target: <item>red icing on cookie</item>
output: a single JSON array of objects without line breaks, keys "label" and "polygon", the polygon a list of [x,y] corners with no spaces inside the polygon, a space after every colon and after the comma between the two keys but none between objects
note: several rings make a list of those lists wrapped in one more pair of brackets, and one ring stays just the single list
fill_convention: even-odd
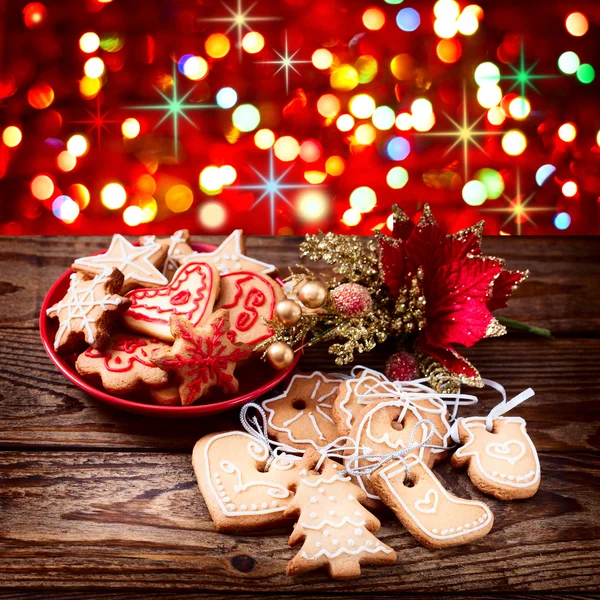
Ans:
[{"label": "red icing on cookie", "polygon": [[[141,339],[134,339],[123,336],[116,336],[112,345],[112,349],[105,352],[100,352],[91,347],[84,353],[87,358],[104,359],[104,367],[111,372],[126,372],[131,370],[135,361],[147,367],[155,368],[154,364],[148,360],[144,360],[148,355],[144,348],[148,346],[148,341]],[[130,355],[124,364],[120,356],[112,356],[117,352],[124,352]],[[156,341],[150,340],[151,343]]]},{"label": "red icing on cookie", "polygon": [[247,344],[252,346],[271,336],[274,332],[262,323],[262,316],[268,319],[272,318],[276,301],[275,293],[273,288],[277,283],[257,273],[249,272],[235,272],[221,276],[222,286],[226,285],[226,280],[233,281],[235,288],[232,301],[225,303],[219,303],[218,308],[229,309],[232,321],[232,329],[241,332],[248,332],[255,326],[262,331],[256,338],[249,340],[244,340]]}]

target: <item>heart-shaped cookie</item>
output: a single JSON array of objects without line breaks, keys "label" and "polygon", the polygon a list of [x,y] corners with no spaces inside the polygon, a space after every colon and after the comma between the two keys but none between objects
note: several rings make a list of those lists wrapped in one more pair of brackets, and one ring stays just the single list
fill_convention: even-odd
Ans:
[{"label": "heart-shaped cookie", "polygon": [[213,306],[219,291],[219,274],[213,266],[203,262],[190,262],[178,269],[169,285],[158,288],[146,288],[134,290],[125,296],[133,302],[123,317],[123,322],[130,329],[169,342],[174,340],[170,330],[170,318],[172,314],[181,315],[195,326],[205,322],[212,312]]},{"label": "heart-shaped cookie", "polygon": [[218,531],[248,531],[273,527],[289,520],[282,515],[294,495],[288,488],[298,477],[300,457],[283,454],[278,455],[270,464],[267,471],[264,470],[270,452],[263,442],[245,432],[231,431],[206,436],[197,442],[193,451],[192,462],[201,492]]}]

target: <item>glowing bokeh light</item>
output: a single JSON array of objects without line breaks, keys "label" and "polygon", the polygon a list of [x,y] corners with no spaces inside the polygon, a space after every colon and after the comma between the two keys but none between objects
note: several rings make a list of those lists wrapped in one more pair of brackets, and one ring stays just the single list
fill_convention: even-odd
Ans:
[{"label": "glowing bokeh light", "polygon": [[219,90],[216,95],[216,102],[219,107],[223,109],[228,109],[233,107],[237,102],[238,97],[237,93],[234,88],[228,87],[224,87]]},{"label": "glowing bokeh light", "polygon": [[346,225],[351,227],[359,224],[361,220],[362,216],[358,210],[350,208],[345,211],[342,217],[342,222]]},{"label": "glowing bokeh light", "polygon": [[417,98],[412,102],[411,107],[411,112],[414,118],[422,118],[427,116],[433,112],[433,107],[430,101],[425,98]]},{"label": "glowing bokeh light", "polygon": [[524,134],[518,130],[510,130],[503,135],[501,145],[506,154],[513,156],[519,155],[523,153],[527,145],[527,140]]},{"label": "glowing bokeh light", "polygon": [[338,114],[340,110],[341,106],[339,99],[335,95],[331,94],[324,94],[318,99],[317,104],[317,110],[321,116],[327,118],[331,118]]},{"label": "glowing bokeh light", "polygon": [[574,197],[578,192],[578,187],[575,181],[569,180],[564,183],[561,188],[562,194],[566,197]]},{"label": "glowing bokeh light", "polygon": [[138,120],[134,118],[127,118],[122,124],[121,128],[123,136],[128,139],[132,139],[138,136],[141,128]]},{"label": "glowing bokeh light", "polygon": [[436,51],[437,55],[441,61],[450,64],[455,63],[460,57],[462,53],[462,47],[459,41],[455,39],[441,39],[436,46]]},{"label": "glowing bokeh light", "polygon": [[481,181],[475,180],[471,180],[464,185],[462,191],[462,197],[465,203],[471,206],[480,206],[487,200],[487,193],[486,186]]},{"label": "glowing bokeh light", "polygon": [[84,76],[80,81],[79,85],[79,89],[82,96],[87,99],[91,99],[97,96],[102,86],[102,83],[100,79],[91,78]]},{"label": "glowing bokeh light", "polygon": [[297,202],[298,217],[302,221],[308,223],[322,220],[329,213],[329,202],[326,194],[318,190],[309,190],[300,193]]},{"label": "glowing bokeh light", "polygon": [[129,226],[134,227],[139,225],[143,222],[144,218],[144,211],[140,206],[136,205],[126,207],[123,213],[122,217],[125,224]]},{"label": "glowing bokeh light", "polygon": [[494,169],[488,168],[484,168],[477,171],[474,175],[474,180],[480,181],[485,186],[487,199],[498,199],[503,194],[505,187],[504,179],[500,173]]},{"label": "glowing bokeh light", "polygon": [[307,182],[316,185],[318,185],[324,182],[327,176],[326,172],[315,170],[304,171],[304,177]]},{"label": "glowing bokeh light", "polygon": [[23,12],[24,23],[28,29],[35,29],[43,25],[47,21],[48,13],[45,5],[39,2],[31,2],[24,7]]},{"label": "glowing bokeh light", "polygon": [[438,0],[435,4],[433,9],[434,15],[437,19],[452,20],[456,20],[459,16],[460,12],[460,8],[458,4],[455,0]]},{"label": "glowing bokeh light", "polygon": [[498,67],[493,63],[487,62],[479,64],[474,73],[475,82],[481,87],[488,85],[496,85],[500,80],[500,72]]},{"label": "glowing bokeh light", "polygon": [[499,106],[495,106],[488,109],[487,116],[488,120],[492,125],[497,126],[501,125],[505,121],[506,117],[503,109]]},{"label": "glowing bokeh light", "polygon": [[376,105],[374,99],[367,94],[359,94],[352,97],[349,102],[349,110],[354,117],[361,119],[365,119],[371,117],[375,111]]},{"label": "glowing bokeh light", "polygon": [[4,144],[8,147],[13,148],[19,145],[22,140],[22,133],[19,127],[15,126],[7,126],[3,131],[2,136],[2,140]]},{"label": "glowing bokeh light", "polygon": [[75,167],[77,163],[77,158],[67,151],[63,151],[58,154],[57,159],[57,164],[58,168],[64,172],[68,172],[72,171]]},{"label": "glowing bokeh light", "polygon": [[73,223],[79,215],[80,211],[79,205],[68,196],[64,195],[60,195],[52,202],[52,211],[55,216],[67,224]]},{"label": "glowing bokeh light", "polygon": [[377,129],[385,131],[390,129],[394,126],[395,122],[396,116],[392,108],[385,106],[378,106],[375,110],[372,116],[372,123]]},{"label": "glowing bokeh light", "polygon": [[393,160],[400,161],[405,159],[409,155],[410,151],[410,145],[408,141],[404,137],[398,136],[393,138],[387,143],[386,150],[389,157]]},{"label": "glowing bokeh light", "polygon": [[98,35],[94,32],[86,32],[80,37],[79,42],[80,49],[85,53],[92,53],[96,51],[100,46],[100,39]]},{"label": "glowing bokeh light", "polygon": [[312,139],[308,139],[303,141],[300,146],[300,150],[299,154],[301,159],[307,162],[311,163],[317,161],[321,156],[322,151],[321,146],[317,141]]},{"label": "glowing bokeh light", "polygon": [[340,176],[344,172],[345,168],[345,162],[343,158],[339,156],[335,155],[330,157],[326,160],[325,167],[327,173],[332,176]]},{"label": "glowing bokeh light", "polygon": [[556,166],[549,164],[545,164],[538,168],[535,176],[536,182],[538,186],[542,186],[556,171]]},{"label": "glowing bokeh light", "polygon": [[84,65],[84,72],[87,77],[94,79],[96,79],[102,76],[105,70],[105,65],[103,60],[99,57],[93,57],[88,59]]},{"label": "glowing bokeh light", "polygon": [[223,183],[219,167],[211,165],[206,167],[200,172],[199,179],[199,186],[202,191],[208,195],[215,195],[220,193],[223,188]]},{"label": "glowing bokeh light", "polygon": [[268,129],[260,129],[255,133],[254,138],[254,142],[256,146],[260,149],[264,150],[268,149],[272,147],[275,141],[275,136],[274,132]]},{"label": "glowing bokeh light", "polygon": [[437,36],[443,39],[449,39],[453,37],[457,34],[458,30],[458,23],[456,20],[440,19],[436,19],[434,23],[434,31]]},{"label": "glowing bokeh light", "polygon": [[100,194],[102,204],[110,210],[116,210],[122,207],[125,203],[127,199],[127,194],[125,188],[118,183],[110,183],[103,187]]},{"label": "glowing bokeh light", "polygon": [[198,218],[201,225],[207,229],[212,230],[221,228],[225,223],[227,218],[227,214],[224,207],[220,202],[213,201],[203,203],[199,208],[198,213]]},{"label": "glowing bokeh light", "polygon": [[565,212],[561,212],[556,214],[554,218],[554,224],[557,229],[562,230],[566,230],[570,226],[571,222],[571,218],[569,214]]},{"label": "glowing bokeh light", "polygon": [[364,145],[370,145],[375,141],[376,137],[376,132],[375,128],[371,125],[367,123],[363,123],[356,128],[354,137],[357,144]]},{"label": "glowing bokeh light", "polygon": [[579,12],[574,12],[569,14],[565,21],[565,26],[569,34],[573,36],[578,37],[583,36],[587,32],[589,28],[589,24],[588,20],[586,16]]},{"label": "glowing bokeh light", "polygon": [[81,210],[85,209],[89,204],[91,198],[90,193],[87,187],[80,183],[76,183],[69,186],[68,190],[70,197],[75,201],[76,201],[80,209]]},{"label": "glowing bokeh light", "polygon": [[568,51],[561,54],[558,60],[558,66],[561,71],[566,74],[575,74],[580,66],[580,61],[579,57],[574,51]]},{"label": "glowing bokeh light", "polygon": [[404,8],[399,11],[396,17],[396,21],[397,25],[402,31],[409,32],[415,31],[419,27],[420,23],[420,16],[418,12],[413,8]]},{"label": "glowing bokeh light", "polygon": [[350,207],[362,213],[366,213],[373,210],[377,203],[376,193],[370,187],[362,186],[353,190],[349,198]]},{"label": "glowing bokeh light", "polygon": [[398,129],[402,131],[409,131],[412,127],[412,115],[407,112],[403,112],[398,114],[395,121],[395,124]]},{"label": "glowing bokeh light", "polygon": [[340,131],[345,132],[349,131],[354,128],[355,120],[351,115],[346,113],[339,116],[336,121],[336,126]]},{"label": "glowing bokeh light", "polygon": [[221,33],[213,33],[205,40],[205,49],[207,54],[212,58],[219,59],[224,57],[229,53],[231,45],[229,40],[225,34]]},{"label": "glowing bokeh light", "polygon": [[501,88],[497,85],[486,85],[479,88],[477,92],[477,99],[480,105],[485,108],[491,108],[498,105],[502,99],[502,92]]},{"label": "glowing bokeh light", "polygon": [[243,36],[242,42],[242,46],[243,50],[250,54],[255,54],[260,52],[264,48],[265,42],[264,37],[259,33],[254,31],[250,31]]},{"label": "glowing bokeh light", "polygon": [[477,30],[479,26],[479,22],[477,17],[475,13],[470,11],[463,11],[458,18],[457,23],[458,32],[462,34],[468,36],[473,35]]},{"label": "glowing bokeh light", "polygon": [[395,56],[390,63],[390,68],[393,75],[400,81],[405,81],[413,78],[416,70],[414,59],[409,54],[400,54]]},{"label": "glowing bokeh light", "polygon": [[331,67],[333,63],[333,57],[332,53],[328,49],[321,48],[314,51],[311,58],[313,66],[320,70],[325,70]]},{"label": "glowing bokeh light", "polygon": [[576,73],[577,78],[581,83],[588,84],[592,82],[595,78],[595,71],[591,64],[584,63],[579,66]]},{"label": "glowing bokeh light", "polygon": [[220,174],[223,185],[232,185],[236,181],[237,177],[237,172],[235,168],[231,165],[222,165],[219,169]]},{"label": "glowing bokeh light", "polygon": [[135,181],[135,186],[138,191],[149,196],[153,195],[156,190],[156,182],[153,177],[149,174],[143,174]]},{"label": "glowing bokeh light", "polygon": [[246,132],[250,132],[257,128],[260,123],[260,113],[256,107],[250,104],[242,104],[235,109],[232,115],[232,120],[233,124],[239,131]]},{"label": "glowing bokeh light", "polygon": [[389,170],[386,176],[386,182],[390,188],[395,189],[400,189],[404,187],[409,180],[409,176],[407,170],[399,166],[395,166]]},{"label": "glowing bokeh light", "polygon": [[168,190],[165,196],[165,203],[168,209],[175,213],[179,213],[186,212],[193,205],[193,191],[187,186],[183,184],[176,184]]},{"label": "glowing bokeh light", "polygon": [[273,150],[276,157],[283,162],[290,162],[296,159],[300,152],[300,145],[294,137],[290,136],[282,136],[274,143]]},{"label": "glowing bokeh light", "polygon": [[349,91],[355,88],[359,83],[359,75],[357,70],[353,67],[351,65],[343,64],[333,70],[330,76],[330,84],[332,88],[341,91]]},{"label": "glowing bokeh light", "polygon": [[67,142],[67,149],[73,156],[78,157],[84,156],[88,150],[88,143],[85,137],[79,134],[74,134],[76,135],[71,136]]},{"label": "glowing bokeh light", "polygon": [[49,176],[45,175],[38,175],[32,180],[31,185],[31,192],[33,196],[39,200],[47,200],[53,195],[54,191],[54,184],[52,180]]},{"label": "glowing bokeh light", "polygon": [[517,96],[510,101],[509,108],[509,112],[512,117],[517,120],[522,120],[526,118],[530,113],[531,109],[531,105],[527,99],[523,97]]},{"label": "glowing bokeh light", "polygon": [[363,13],[362,18],[363,23],[366,28],[372,31],[376,31],[381,29],[385,23],[385,14],[378,8],[373,7],[369,8]]},{"label": "glowing bokeh light", "polygon": [[426,132],[430,130],[435,124],[435,116],[433,112],[429,113],[420,113],[412,115],[411,122],[412,126],[416,131],[421,132]]},{"label": "glowing bokeh light", "polygon": [[198,81],[204,79],[208,73],[208,63],[203,57],[197,56],[190,56],[185,62],[183,66],[183,74],[189,79],[193,81]]},{"label": "glowing bokeh light", "polygon": [[577,133],[577,129],[574,124],[569,122],[570,123],[565,123],[559,127],[558,132],[558,137],[564,142],[569,143],[576,139]]},{"label": "glowing bokeh light", "polygon": [[52,103],[54,99],[54,91],[51,86],[44,82],[36,82],[29,88],[27,96],[29,104],[35,109],[42,110],[49,107]]}]

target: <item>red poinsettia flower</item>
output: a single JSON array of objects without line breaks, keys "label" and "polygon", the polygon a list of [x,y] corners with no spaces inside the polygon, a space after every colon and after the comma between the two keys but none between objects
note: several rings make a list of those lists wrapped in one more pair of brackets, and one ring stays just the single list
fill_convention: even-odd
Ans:
[{"label": "red poinsettia flower", "polygon": [[441,230],[432,215],[427,204],[417,226],[398,208],[394,207],[394,228],[391,236],[378,235],[380,266],[384,282],[395,299],[407,287],[420,269],[422,273],[421,287],[425,302],[425,326],[418,332],[417,345],[422,352],[433,357],[462,382],[479,386],[481,382],[478,370],[455,349],[457,345],[469,347],[484,338],[504,334],[505,330],[493,316],[491,311],[506,306],[509,297],[521,281],[527,277],[527,273],[505,270],[501,259],[483,256],[481,252],[481,237],[483,221],[452,236]]}]

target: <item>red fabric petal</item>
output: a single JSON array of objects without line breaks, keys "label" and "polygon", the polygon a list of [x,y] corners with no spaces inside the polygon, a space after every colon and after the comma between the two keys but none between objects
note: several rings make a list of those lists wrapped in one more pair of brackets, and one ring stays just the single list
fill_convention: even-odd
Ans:
[{"label": "red fabric petal", "polygon": [[527,272],[512,271],[508,270],[503,270],[495,281],[492,291],[492,297],[488,304],[489,311],[492,311],[506,307],[509,299],[516,287],[528,276]]},{"label": "red fabric petal", "polygon": [[476,368],[465,358],[452,348],[441,348],[430,345],[421,336],[418,341],[418,346],[422,352],[438,360],[443,367],[453,375],[457,377],[464,383],[475,383],[480,381],[480,375]]},{"label": "red fabric petal", "polygon": [[379,259],[384,281],[390,292],[394,297],[398,296],[400,288],[403,287],[405,279],[406,257],[406,251],[405,244],[400,240],[396,240],[386,236],[378,235],[379,253]]}]

